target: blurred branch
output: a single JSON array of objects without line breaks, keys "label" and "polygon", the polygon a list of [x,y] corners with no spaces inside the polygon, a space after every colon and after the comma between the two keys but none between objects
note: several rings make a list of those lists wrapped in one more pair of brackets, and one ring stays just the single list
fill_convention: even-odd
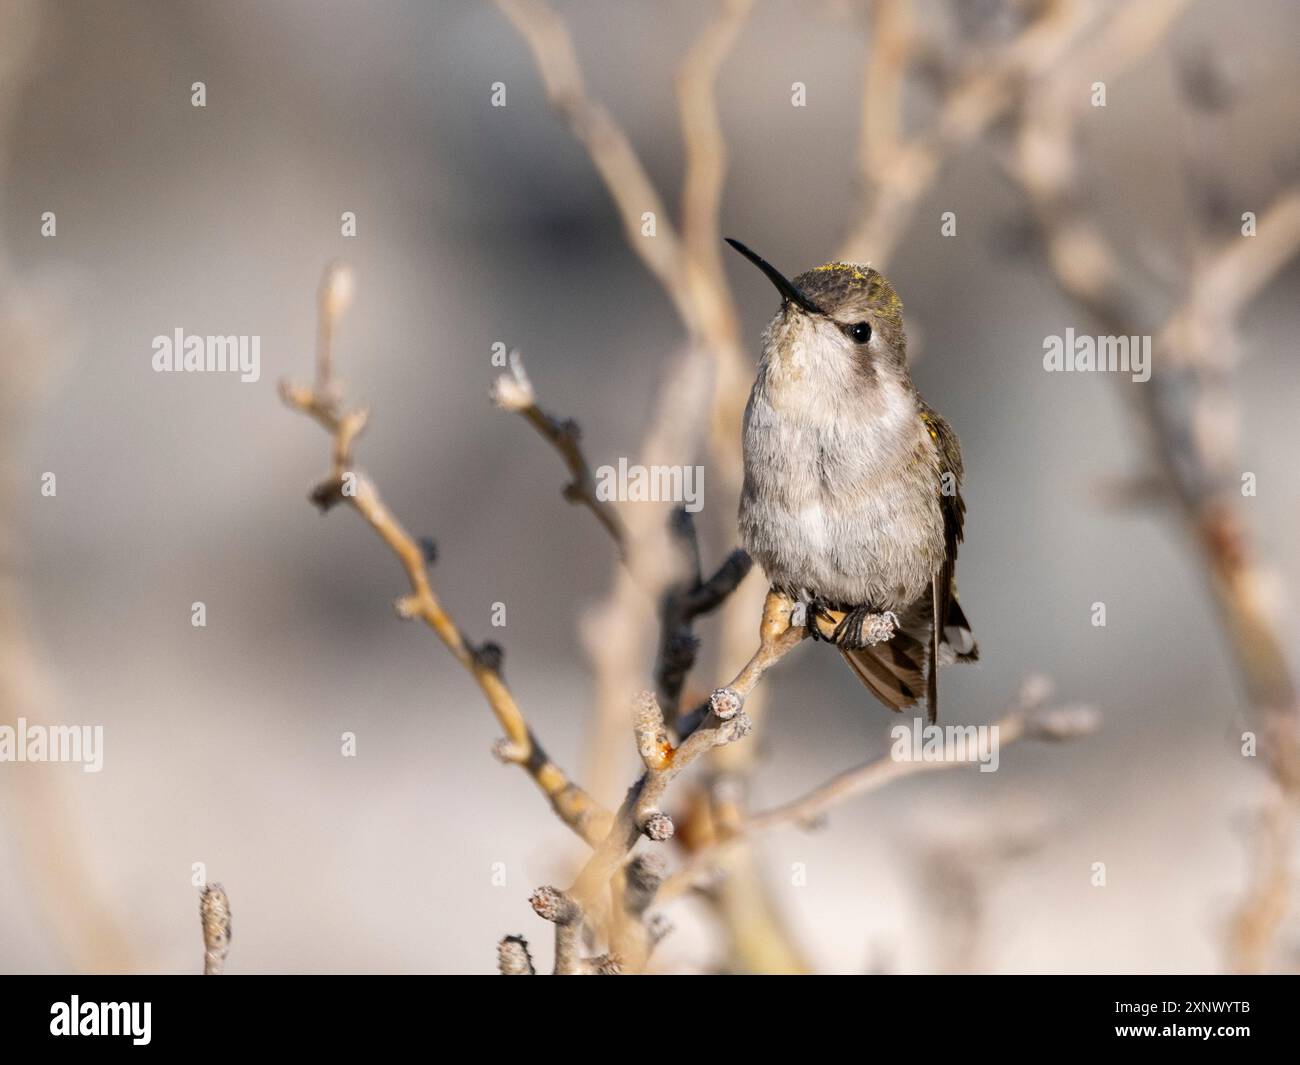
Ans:
[{"label": "blurred branch", "polygon": [[530,903],[538,916],[555,924],[555,950],[554,975],[619,975],[623,971],[618,961],[607,954],[592,958],[584,958],[581,953],[582,932],[587,920],[582,908],[571,896],[551,886],[544,886],[536,890],[530,898]]},{"label": "blurred branch", "polygon": [[[616,566],[606,598],[585,612],[580,624],[582,643],[593,665],[594,719],[587,746],[585,770],[594,794],[603,797],[621,795],[631,763],[627,760],[626,715],[628,693],[642,686],[648,651],[662,641],[657,635],[654,608],[687,571],[688,563],[672,539],[666,507],[642,502],[624,509],[631,548]],[[636,454],[645,465],[686,463],[698,455],[707,421],[712,382],[711,359],[701,346],[690,343],[667,367],[650,420]]]},{"label": "blurred branch", "polygon": [[208,884],[203,890],[200,901],[200,912],[204,943],[204,975],[221,975],[230,948],[231,934],[231,915],[228,897],[220,884]]},{"label": "blurred branch", "polygon": [[[540,0],[499,0],[503,9],[531,47],[553,107],[567,119],[576,139],[585,147],[619,211],[629,243],[667,292],[693,344],[707,351],[714,365],[709,444],[710,470],[725,497],[738,498],[743,472],[739,442],[748,386],[748,360],[740,346],[737,314],[722,268],[718,214],[726,156],[715,100],[716,78],[753,4],[725,0],[685,59],[677,77],[679,112],[686,157],[683,203],[684,241],[679,240],[624,133],[602,107],[587,98],[571,39],[560,18]],[[748,949],[751,960],[789,972],[803,967],[796,950],[777,918],[755,866],[738,866],[721,913],[738,948]],[[762,588],[754,585],[728,597],[721,610],[718,656],[722,663],[738,661],[746,654],[753,614],[758,610]],[[612,598],[602,619],[611,630],[630,637],[634,624],[621,619],[631,617],[626,594]],[[599,661],[611,668],[625,665],[638,644],[630,638],[600,653]],[[749,754],[717,760],[717,773],[738,780],[753,766]],[[616,701],[604,698],[597,732],[606,741],[616,736],[612,714]],[[642,236],[639,219],[646,209],[654,212],[659,225],[655,237]],[[761,720],[762,700],[757,692],[747,708],[751,722]],[[656,672],[665,693],[670,695],[675,676]],[[750,745],[719,748],[718,754],[746,750]],[[669,652],[675,654],[686,646],[679,641]],[[743,898],[744,914],[732,903]]]},{"label": "blurred branch", "polygon": [[[586,863],[567,894],[584,910],[595,905],[642,835],[656,841],[664,841],[672,837],[675,825],[663,808],[665,793],[675,778],[701,756],[718,747],[730,744],[748,735],[752,725],[742,709],[744,697],[764,671],[800,643],[806,634],[802,626],[790,626],[792,603],[772,593],[760,627],[760,646],[750,663],[731,685],[715,694],[709,709],[675,747],[670,741],[662,710],[652,692],[644,692],[637,700],[634,717],[634,733],[645,770],[622,803],[609,834]],[[645,959],[620,959],[638,969]]]},{"label": "blurred branch", "polygon": [[[509,371],[498,376],[491,393],[500,409],[522,414],[560,453],[575,479],[565,490],[566,499],[587,505],[610,533],[620,551],[621,566],[610,605],[599,612],[600,621],[594,624],[589,649],[601,675],[600,691],[618,694],[617,741],[623,742],[622,714],[623,696],[638,670],[637,655],[650,641],[644,612],[628,599],[633,586],[659,606],[660,627],[659,648],[654,671],[665,701],[675,716],[682,683],[693,664],[697,644],[693,632],[694,620],[717,609],[749,571],[750,561],[744,550],[736,549],[707,581],[700,574],[700,552],[691,514],[678,507],[670,516],[670,535],[661,533],[662,508],[638,506],[634,527],[624,522],[611,502],[597,499],[590,467],[579,446],[580,430],[573,420],[560,421],[540,409],[520,355],[512,351]],[[691,450],[688,435],[696,397],[705,391],[689,353],[666,381],[658,412],[641,450],[653,464],[660,456],[676,458]],[[595,746],[604,761],[612,758],[607,744]],[[598,714],[598,726],[608,715]]]},{"label": "blurred branch", "polygon": [[[13,265],[3,239],[16,229],[0,234],[0,445],[0,492],[8,504],[0,521],[0,724],[17,729],[20,718],[42,726],[53,722],[59,703],[41,647],[30,635],[24,572],[30,568],[19,563],[19,502],[32,492],[31,467],[24,465],[24,433],[71,343],[58,323],[75,320],[56,285],[29,281]],[[7,827],[13,836],[13,864],[40,921],[48,924],[65,967],[85,972],[129,972],[135,965],[139,940],[123,926],[119,893],[105,887],[106,866],[95,854],[67,776],[38,766],[6,766],[0,773]],[[0,3],[0,175],[7,179],[16,141],[11,135],[27,97],[25,86],[35,71],[46,8],[33,0]],[[0,180],[0,201],[5,201],[14,186],[10,180]]]},{"label": "blurred branch", "polygon": [[726,173],[727,150],[718,115],[716,89],[718,75],[751,13],[754,0],[720,0],[714,20],[706,26],[682,62],[676,78],[679,121],[685,150],[685,170],[682,195],[682,223],[687,281],[700,323],[699,333],[720,343],[716,357],[721,358],[737,344],[739,328],[723,265],[720,220],[720,208]]},{"label": "blurred branch", "polygon": [[1235,972],[1246,974],[1259,972],[1266,967],[1276,951],[1279,934],[1293,906],[1292,836],[1297,814],[1297,801],[1294,793],[1270,781],[1247,837],[1248,859],[1247,888],[1235,906],[1228,924],[1226,942],[1229,967]]},{"label": "blurred branch", "polygon": [[[578,949],[583,928],[597,924],[606,887],[619,875],[636,894],[616,893],[610,924],[611,938],[627,913],[643,913],[652,895],[647,877],[628,879],[622,864],[641,833],[664,840],[672,833],[672,822],[658,805],[671,780],[706,750],[742,737],[748,730],[748,719],[730,704],[699,724],[676,748],[669,743],[661,712],[658,719],[664,747],[652,759],[642,744],[647,769],[614,819],[547,758],[501,677],[501,650],[493,645],[474,646],[464,637],[435,595],[428,578],[426,553],[383,505],[372,483],[352,468],[352,446],[366,423],[366,411],[345,409],[331,374],[330,340],[351,290],[350,274],[336,263],[328,269],[318,297],[323,340],[319,348],[317,382],[311,389],[284,382],[280,390],[286,403],[313,418],[332,435],[331,474],[309,496],[324,511],[339,503],[349,503],[390,547],[407,572],[412,591],[396,603],[401,617],[423,619],[479,684],[507,737],[496,746],[499,758],[523,766],[550,800],[560,819],[596,849],[570,893],[540,888],[532,900],[537,913],[556,924],[556,973],[618,972],[629,962],[639,970],[656,938],[652,933],[621,940],[637,957],[582,959]],[[736,684],[746,694],[764,670],[804,637],[802,628],[790,628],[788,602],[783,613],[765,612],[759,653]],[[493,391],[500,406],[525,414],[533,424],[554,422],[539,411],[518,355],[513,356],[511,373],[499,379]],[[733,559],[708,581],[692,582],[685,613],[691,616],[720,604],[739,579],[740,562]],[[501,970],[519,974],[532,967],[525,946],[508,938],[499,945]],[[566,433],[561,452],[580,482],[589,467],[576,444],[576,434]],[[622,526],[602,522],[612,534]]]},{"label": "blurred branch", "polygon": [[[698,314],[688,289],[681,245],[664,204],[627,137],[606,108],[588,95],[571,36],[563,20],[543,0],[497,0],[498,5],[532,50],[550,104],[566,120],[575,139],[584,147],[597,169],[618,210],[629,245],[663,287],[684,321],[695,324]],[[642,236],[643,215],[651,211],[656,221],[654,237]]]},{"label": "blurred branch", "polygon": [[[1234,969],[1262,970],[1287,912],[1276,878],[1288,879],[1287,834],[1276,829],[1281,810],[1294,809],[1300,799],[1300,708],[1280,629],[1270,602],[1268,574],[1245,523],[1235,485],[1240,473],[1237,432],[1240,417],[1231,382],[1237,361],[1237,323],[1248,305],[1300,250],[1300,190],[1288,189],[1259,215],[1255,237],[1242,235],[1192,256],[1184,300],[1155,332],[1153,375],[1137,394],[1141,430],[1151,444],[1155,467],[1168,489],[1147,494],[1171,503],[1197,543],[1246,694],[1263,723],[1261,750],[1281,797],[1260,821],[1254,879],[1238,907],[1227,941]],[[1079,79],[1113,78],[1163,41],[1180,7],[1172,3],[1122,6],[1085,50],[1024,100],[1011,170],[1031,201],[1044,236],[1053,276],[1064,293],[1085,308],[1109,335],[1146,335],[1154,318],[1133,294],[1140,290],[1123,272],[1118,254],[1084,206],[1080,192],[1082,168],[1078,145]],[[1203,93],[1196,106],[1210,106],[1216,101]]]},{"label": "blurred branch", "polygon": [[535,975],[536,972],[526,939],[521,936],[504,936],[498,945],[498,968],[501,975]]},{"label": "blurred branch", "polygon": [[983,955],[989,940],[990,899],[997,880],[1011,863],[1040,850],[1048,840],[1047,826],[1041,822],[1025,824],[986,816],[976,825],[960,826],[946,825],[945,838],[930,841],[909,836],[906,842],[908,860],[915,870],[920,899],[925,905],[924,923],[934,952],[933,970],[938,973],[963,973],[988,972],[990,962]]},{"label": "blurred branch", "polygon": [[533,389],[518,351],[510,351],[508,373],[499,376],[493,387],[492,394],[494,401],[501,409],[521,414],[562,457],[573,479],[563,490],[564,498],[570,502],[587,506],[612,537],[621,555],[627,550],[627,532],[612,503],[598,498],[591,469],[581,449],[581,430],[577,423],[570,419],[561,420],[545,412],[537,405]]},{"label": "blurred branch", "polygon": [[729,597],[752,568],[752,560],[741,547],[733,550],[714,573],[706,579],[703,575],[697,533],[692,515],[683,508],[673,513],[672,531],[682,553],[687,560],[687,575],[664,591],[660,605],[660,643],[656,661],[655,676],[658,698],[674,720],[679,712],[683,685],[695,663],[699,642],[694,632],[694,622],[700,617],[711,613]]},{"label": "blurred branch", "polygon": [[[870,48],[863,69],[858,161],[859,201],[836,259],[882,265],[889,259],[911,221],[918,201],[930,190],[951,155],[976,140],[1016,104],[1027,81],[1052,68],[1089,23],[1089,7],[1074,0],[1045,0],[1036,19],[993,55],[977,63],[945,93],[933,123],[923,132],[908,136],[901,129],[905,82],[914,61],[920,57],[919,39],[909,24],[910,5],[903,0],[878,0],[873,7]],[[1152,0],[1148,6],[1157,7],[1163,0]]]},{"label": "blurred branch", "polygon": [[[422,619],[476,681],[506,735],[494,748],[501,761],[521,766],[546,796],[560,820],[593,846],[606,834],[610,815],[551,761],[527,724],[501,674],[501,650],[492,643],[476,646],[467,640],[435,595],[429,580],[425,552],[386,508],[372,483],[352,467],[352,445],[366,422],[366,411],[343,409],[329,373],[328,343],[325,357],[319,363],[325,374],[312,389],[281,382],[281,396],[288,405],[315,419],[333,438],[331,475],[313,490],[310,497],[323,511],[338,503],[350,504],[391,549],[407,573],[412,591],[395,603],[400,617]],[[335,263],[328,269],[319,294],[320,320],[329,327],[325,335],[330,337],[352,287],[347,268]]]},{"label": "blurred branch", "polygon": [[[663,902],[695,886],[728,851],[755,834],[786,825],[814,823],[834,806],[914,774],[975,764],[949,743],[940,759],[932,760],[899,760],[889,754],[840,773],[803,796],[744,819],[727,833],[694,852],[689,862],[666,882],[660,894]],[[1021,739],[1061,741],[1091,734],[1100,724],[1099,714],[1086,707],[1044,708],[1051,687],[1042,679],[1030,679],[1022,687],[1011,707],[996,722],[999,750]]]},{"label": "blurred branch", "polygon": [[655,947],[671,930],[671,925],[659,915],[650,913],[650,906],[658,900],[658,892],[666,877],[666,863],[658,852],[637,854],[629,860],[614,881],[619,886],[616,895],[620,908],[614,918],[610,952],[614,957],[636,959],[641,970]]}]

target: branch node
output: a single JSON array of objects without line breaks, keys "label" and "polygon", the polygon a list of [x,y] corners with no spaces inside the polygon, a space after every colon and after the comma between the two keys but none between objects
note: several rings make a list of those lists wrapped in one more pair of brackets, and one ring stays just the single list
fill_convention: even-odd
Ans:
[{"label": "branch node", "polygon": [[732,719],[743,709],[744,699],[733,687],[722,687],[714,690],[710,698],[710,706],[713,712],[720,720],[727,721]]},{"label": "branch node", "polygon": [[499,375],[491,387],[490,394],[493,401],[500,409],[517,413],[535,406],[536,399],[534,390],[524,367],[520,352],[516,349],[511,351],[508,357],[509,367],[508,372]]},{"label": "branch node", "polygon": [[527,761],[528,751],[520,745],[504,737],[495,741],[492,747],[492,755],[502,763],[507,765],[516,764],[522,765]]},{"label": "branch node", "polygon": [[535,970],[526,939],[521,935],[507,935],[498,944],[498,970],[503,975],[535,975]]},{"label": "branch node", "polygon": [[308,495],[308,500],[323,513],[327,512],[334,506],[343,501],[343,481],[341,477],[333,477],[315,485]]},{"label": "branch node", "polygon": [[585,964],[590,975],[615,976],[624,974],[624,970],[621,962],[615,954],[603,954],[588,960]]},{"label": "branch node", "polygon": [[399,597],[393,602],[393,607],[399,618],[407,621],[420,615],[422,607],[422,600],[419,595],[411,594]]},{"label": "branch node", "polygon": [[547,921],[560,925],[570,925],[581,916],[580,908],[571,898],[557,888],[548,885],[537,888],[531,895],[529,901],[537,915]]},{"label": "branch node", "polygon": [[630,912],[642,913],[667,875],[667,864],[660,853],[652,851],[638,854],[627,863],[626,870],[628,885],[626,903]]},{"label": "branch node", "polygon": [[1064,707],[1031,715],[1026,722],[1026,735],[1031,738],[1050,741],[1065,741],[1092,734],[1100,728],[1101,714],[1092,707],[1080,705]]},{"label": "branch node", "polygon": [[672,838],[675,830],[673,822],[670,816],[660,811],[651,811],[642,819],[641,830],[648,839],[657,842],[665,842]]},{"label": "branch node", "polygon": [[715,745],[720,746],[735,742],[748,736],[753,730],[754,725],[752,719],[742,711],[738,711],[734,717],[724,721],[718,727]]},{"label": "branch node", "polygon": [[228,898],[222,886],[214,883],[206,886],[201,895],[200,910],[205,949],[204,966],[204,975],[220,975],[229,950],[231,935],[231,916]]},{"label": "branch node", "polygon": [[1020,706],[1024,709],[1029,710],[1041,707],[1051,698],[1054,692],[1054,684],[1050,678],[1042,674],[1030,674],[1024,678],[1018,691],[1017,700]]},{"label": "branch node", "polygon": [[669,740],[663,714],[654,693],[643,690],[633,702],[634,732],[638,752],[647,770],[651,772],[661,771],[672,762],[673,748]]},{"label": "branch node", "polygon": [[664,939],[674,931],[674,925],[665,915],[658,913],[648,916],[646,925],[652,946],[656,945]]},{"label": "branch node", "polygon": [[482,643],[471,647],[471,655],[476,665],[488,671],[500,675],[504,659],[504,650],[501,645],[491,641],[485,641]]}]

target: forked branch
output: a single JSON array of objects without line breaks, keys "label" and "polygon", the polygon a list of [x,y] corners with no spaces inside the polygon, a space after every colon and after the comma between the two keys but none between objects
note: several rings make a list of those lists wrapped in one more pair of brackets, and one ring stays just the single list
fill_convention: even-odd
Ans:
[{"label": "forked branch", "polygon": [[520,766],[543,792],[562,821],[593,846],[606,835],[611,816],[549,758],[528,725],[501,673],[501,650],[493,644],[474,645],[464,635],[436,596],[429,578],[426,551],[386,508],[372,482],[353,467],[352,448],[366,421],[366,411],[345,409],[332,376],[331,340],[351,290],[350,272],[338,263],[328,268],[319,295],[320,340],[316,384],[310,388],[283,381],[280,394],[288,405],[314,418],[332,437],[332,465],[329,477],[309,493],[312,501],[325,510],[340,502],[351,506],[391,549],[407,574],[411,591],[394,604],[401,618],[423,620],[477,683],[506,735],[494,748],[501,761]]}]

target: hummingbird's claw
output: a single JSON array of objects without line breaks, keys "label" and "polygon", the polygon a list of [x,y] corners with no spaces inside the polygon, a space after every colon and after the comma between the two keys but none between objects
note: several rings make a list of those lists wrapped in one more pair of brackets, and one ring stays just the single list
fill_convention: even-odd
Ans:
[{"label": "hummingbird's claw", "polygon": [[831,642],[846,650],[861,650],[892,639],[899,623],[896,615],[891,611],[877,612],[869,606],[860,606],[845,615],[832,632]]},{"label": "hummingbird's claw", "polygon": [[[824,633],[820,626],[820,622],[824,622],[834,625],[835,619],[830,608],[826,602],[820,599],[814,598],[798,605],[804,606],[804,624],[810,636],[815,640],[833,642]],[[794,624],[792,615],[792,625]]]}]

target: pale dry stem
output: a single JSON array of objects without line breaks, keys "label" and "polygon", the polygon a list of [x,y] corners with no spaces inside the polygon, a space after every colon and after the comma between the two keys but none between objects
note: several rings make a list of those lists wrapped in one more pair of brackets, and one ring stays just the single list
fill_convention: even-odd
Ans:
[{"label": "pale dry stem", "polygon": [[[366,411],[343,409],[330,370],[329,344],[323,344],[317,366],[324,375],[312,389],[283,382],[280,391],[285,403],[315,419],[332,437],[332,464],[330,477],[311,492],[311,499],[324,510],[340,502],[351,506],[390,548],[407,574],[411,591],[395,603],[400,617],[422,619],[474,679],[506,735],[494,751],[503,762],[520,765],[547,797],[559,819],[592,845],[605,836],[611,816],[549,758],[532,732],[500,672],[500,651],[490,645],[477,647],[466,639],[431,587],[425,551],[388,510],[371,481],[353,467],[352,446],[366,422]],[[326,338],[331,337],[344,304],[332,283],[345,275],[335,265],[328,270],[319,297],[320,318]]]}]

